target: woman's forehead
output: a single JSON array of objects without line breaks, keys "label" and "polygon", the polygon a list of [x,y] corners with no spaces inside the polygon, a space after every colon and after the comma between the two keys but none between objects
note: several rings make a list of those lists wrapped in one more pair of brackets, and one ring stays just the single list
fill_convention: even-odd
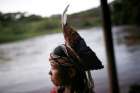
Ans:
[{"label": "woman's forehead", "polygon": [[49,61],[52,67],[56,68],[57,66],[57,68],[61,66],[68,67],[73,67],[73,64],[71,63],[70,62],[67,58],[58,58],[56,59],[50,58]]},{"label": "woman's forehead", "polygon": [[51,68],[58,68],[59,66],[59,64],[53,61],[50,61]]},{"label": "woman's forehead", "polygon": [[68,61],[68,57],[65,57],[53,54],[50,54],[49,60],[60,61],[61,62]]},{"label": "woman's forehead", "polygon": [[62,64],[69,63],[67,59],[61,58],[54,58],[56,59],[50,58],[49,61],[51,64],[55,64],[59,65]]}]

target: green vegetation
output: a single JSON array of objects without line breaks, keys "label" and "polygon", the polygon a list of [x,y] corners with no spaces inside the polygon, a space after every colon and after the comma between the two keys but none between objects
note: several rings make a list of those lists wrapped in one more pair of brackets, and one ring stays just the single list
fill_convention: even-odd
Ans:
[{"label": "green vegetation", "polygon": [[[32,15],[26,16],[26,14],[24,13],[19,12],[15,13],[8,13],[4,14],[0,12],[0,43],[2,43],[12,41],[19,40],[35,36],[51,33],[57,32],[61,31],[61,16],[59,15],[54,15],[50,17],[43,17],[36,15]],[[68,15],[68,20],[74,27],[79,28],[84,28],[94,26],[99,24],[101,20],[100,19],[98,15],[99,15],[99,11],[97,9],[93,9],[96,11],[90,10],[78,13],[72,15]],[[97,15],[98,17],[96,17]]]},{"label": "green vegetation", "polygon": [[116,25],[124,25],[128,24],[133,25],[140,25],[140,19],[139,15],[140,17],[140,11],[139,13],[140,8],[140,4],[139,0],[115,0],[112,4],[112,20],[115,26]]},{"label": "green vegetation", "polygon": [[81,28],[79,29],[83,28],[87,28],[95,26],[97,26],[101,25],[101,11],[99,7],[97,8],[96,8],[85,11],[78,13],[73,14],[68,16],[68,22],[72,25],[77,28]]},{"label": "green vegetation", "polygon": [[58,32],[58,30],[59,30],[61,26],[60,23],[60,19],[54,17],[50,18],[43,18],[40,16],[35,15],[25,16],[25,14],[23,13],[12,13],[4,14],[0,13],[0,43],[2,43],[12,41],[19,40],[27,38],[34,36],[41,35],[48,33]]},{"label": "green vegetation", "polygon": [[[0,12],[0,43],[2,43],[12,41],[19,40],[35,36],[40,35],[57,32],[61,31],[61,19],[60,15],[54,15],[50,17],[43,17],[36,15],[31,15],[27,16],[26,13],[16,12],[18,13],[8,13],[4,14]],[[135,24],[139,25],[140,23],[140,17],[139,19],[140,14],[139,9],[140,11],[140,4],[139,0],[116,0],[110,4],[110,6],[112,17],[112,21],[113,25],[120,25]],[[100,26],[102,21],[100,7],[98,7],[85,11],[84,11],[70,15],[68,15],[68,22],[74,27],[78,29],[85,28],[87,28],[95,26]]]}]

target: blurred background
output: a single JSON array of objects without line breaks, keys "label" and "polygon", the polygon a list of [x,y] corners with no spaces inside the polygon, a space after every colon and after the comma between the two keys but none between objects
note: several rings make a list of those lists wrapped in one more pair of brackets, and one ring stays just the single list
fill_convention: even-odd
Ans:
[{"label": "blurred background", "polygon": [[[53,85],[51,82],[48,74],[50,67],[48,60],[49,53],[59,44],[64,43],[64,40],[61,28],[61,15],[67,4],[71,3],[68,12],[68,21],[72,26],[78,30],[80,35],[84,38],[87,43],[93,50],[101,60],[105,68],[101,70],[97,71],[92,71],[92,75],[94,79],[95,83],[95,89],[96,93],[109,93],[109,84],[107,67],[107,63],[105,49],[105,45],[102,24],[102,14],[100,4],[100,0],[58,0],[60,1],[52,0],[0,0],[0,93],[49,93],[51,88]],[[119,85],[121,93],[140,93],[140,26],[139,28],[140,22],[140,4],[139,0],[108,0],[109,8],[110,6],[112,26],[113,39],[115,54],[118,77],[119,81]]]}]

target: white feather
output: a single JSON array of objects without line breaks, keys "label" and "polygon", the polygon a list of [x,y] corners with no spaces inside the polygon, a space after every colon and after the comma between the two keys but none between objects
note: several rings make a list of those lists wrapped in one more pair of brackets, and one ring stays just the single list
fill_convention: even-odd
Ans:
[{"label": "white feather", "polygon": [[68,11],[68,8],[70,4],[68,4],[63,12],[61,20],[62,22],[62,28],[67,22],[67,16],[66,12]]}]

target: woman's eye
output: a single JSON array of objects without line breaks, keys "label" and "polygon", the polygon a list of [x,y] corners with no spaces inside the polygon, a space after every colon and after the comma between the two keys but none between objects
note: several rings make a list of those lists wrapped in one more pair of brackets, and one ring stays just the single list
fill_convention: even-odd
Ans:
[{"label": "woman's eye", "polygon": [[51,64],[51,68],[52,70],[56,70],[57,69],[57,65]]},{"label": "woman's eye", "polygon": [[52,71],[49,71],[49,75],[52,75]]}]

